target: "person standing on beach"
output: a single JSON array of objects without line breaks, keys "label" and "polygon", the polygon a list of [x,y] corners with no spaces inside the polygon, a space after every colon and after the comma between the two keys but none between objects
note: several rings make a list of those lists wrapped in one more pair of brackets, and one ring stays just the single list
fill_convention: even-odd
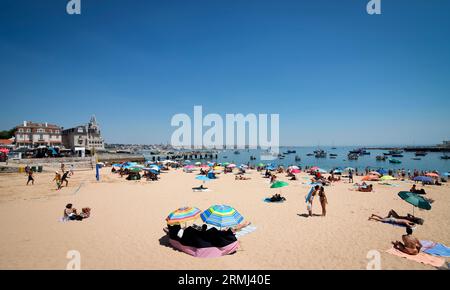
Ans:
[{"label": "person standing on beach", "polygon": [[349,170],[349,174],[348,179],[349,177],[349,183],[354,183],[353,176],[353,170]]},{"label": "person standing on beach", "polygon": [[323,185],[320,189],[318,194],[320,198],[320,201],[322,209],[322,216],[326,216],[326,206],[328,202],[327,203],[327,198],[325,194],[324,188]]},{"label": "person standing on beach", "polygon": [[65,171],[65,167],[64,163],[61,163],[61,172],[64,173]]},{"label": "person standing on beach", "polygon": [[321,186],[317,185],[313,188],[311,188],[311,190],[309,194],[308,194],[306,198],[307,208],[308,213],[310,217],[312,216],[312,212],[313,200],[318,191],[319,191],[320,187]]},{"label": "person standing on beach", "polygon": [[74,166],[72,163],[70,166],[70,171],[69,175],[72,176],[74,175]]},{"label": "person standing on beach", "polygon": [[28,185],[31,180],[32,184],[33,186],[34,184],[33,171],[34,170],[30,169],[28,171],[28,180],[26,185]]}]

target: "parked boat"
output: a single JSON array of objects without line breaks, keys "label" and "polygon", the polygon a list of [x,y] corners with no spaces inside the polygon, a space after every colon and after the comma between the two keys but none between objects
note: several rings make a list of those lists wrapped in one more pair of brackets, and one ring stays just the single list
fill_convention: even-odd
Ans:
[{"label": "parked boat", "polygon": [[339,155],[335,154],[330,154],[330,157],[337,157]]},{"label": "parked boat", "polygon": [[425,156],[429,153],[422,151],[417,151],[415,154],[415,156]]},{"label": "parked boat", "polygon": [[392,157],[395,157],[400,158],[405,156],[402,154],[392,154]]},{"label": "parked boat", "polygon": [[323,150],[317,150],[315,151],[314,151],[316,159],[317,158],[325,158],[327,157],[327,153]]},{"label": "parked boat", "polygon": [[450,159],[450,156],[446,155],[442,156],[441,155],[441,159],[446,160]]},{"label": "parked boat", "polygon": [[376,156],[376,160],[379,161],[386,161],[386,156],[382,155],[378,155],[380,156]]},{"label": "parked boat", "polygon": [[412,158],[412,160],[421,160],[421,158],[419,158],[415,157],[417,158]]},{"label": "parked boat", "polygon": [[358,160],[359,156],[358,154],[353,153],[349,153],[348,156],[348,160]]},{"label": "parked boat", "polygon": [[295,161],[298,162],[302,161],[301,160],[301,159],[297,154],[295,157]]},{"label": "parked boat", "polygon": [[233,152],[235,153],[233,154],[239,154],[241,153],[237,150]]},{"label": "parked boat", "polygon": [[389,158],[389,162],[391,163],[398,164],[402,163],[400,160],[391,158],[390,160]]}]

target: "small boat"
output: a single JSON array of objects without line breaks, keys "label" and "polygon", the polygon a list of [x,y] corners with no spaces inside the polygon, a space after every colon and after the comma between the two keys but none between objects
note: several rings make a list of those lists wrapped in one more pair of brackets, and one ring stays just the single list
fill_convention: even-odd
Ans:
[{"label": "small boat", "polygon": [[308,153],[307,156],[314,156],[314,154],[310,153]]},{"label": "small boat", "polygon": [[384,156],[380,155],[378,156],[376,156],[376,160],[379,161],[386,161],[386,156],[382,155]]},{"label": "small boat", "polygon": [[314,150],[315,156],[315,158],[325,158],[327,157],[327,153],[323,150],[316,150],[315,152]]},{"label": "small boat", "polygon": [[415,157],[417,158],[412,158],[412,160],[421,160],[421,158],[419,158]]},{"label": "small boat", "polygon": [[295,161],[297,162],[301,161],[301,159],[297,154],[295,157]]},{"label": "small boat", "polygon": [[335,154],[330,154],[330,157],[337,157],[339,155]]},{"label": "small boat", "polygon": [[405,156],[402,154],[392,154],[392,157],[395,157],[400,158]]},{"label": "small boat", "polygon": [[415,153],[415,156],[426,156],[427,154],[427,152],[419,151]]},{"label": "small boat", "polygon": [[223,156],[222,158],[229,158],[227,156]]},{"label": "small boat", "polygon": [[441,159],[446,160],[450,159],[450,156],[446,155],[442,156],[441,155]]},{"label": "small boat", "polygon": [[336,157],[332,156],[331,155],[330,159],[336,159]]},{"label": "small boat", "polygon": [[296,150],[288,150],[288,152],[287,150],[288,154],[295,154],[296,152]]},{"label": "small boat", "polygon": [[390,163],[398,164],[403,163],[399,160],[395,159],[392,158],[390,159],[389,160]]},{"label": "small boat", "polygon": [[334,150],[338,149],[335,147],[330,148],[333,150]]},{"label": "small boat", "polygon": [[349,153],[348,156],[348,160],[358,160],[359,156],[358,154],[354,153]]},{"label": "small boat", "polygon": [[239,154],[241,153],[237,150],[233,152],[235,153],[233,154]]}]

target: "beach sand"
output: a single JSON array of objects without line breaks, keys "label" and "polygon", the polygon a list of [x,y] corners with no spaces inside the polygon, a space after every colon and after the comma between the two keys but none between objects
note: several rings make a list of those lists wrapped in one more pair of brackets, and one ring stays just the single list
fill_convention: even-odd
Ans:
[{"label": "beach sand", "polygon": [[[110,168],[103,168],[101,174],[101,182],[95,181],[95,171],[77,171],[69,180],[69,187],[56,192],[52,173],[35,174],[36,182],[34,186],[26,186],[26,175],[17,173],[0,175],[0,269],[65,269],[68,261],[67,252],[73,250],[81,252],[81,269],[366,269],[369,251],[376,250],[381,253],[381,269],[434,269],[427,266],[390,255],[384,252],[391,247],[392,240],[400,240],[406,229],[367,220],[372,213],[385,216],[391,208],[403,215],[412,211],[412,206],[400,199],[396,194],[401,190],[409,190],[411,182],[393,181],[398,187],[380,185],[374,181],[375,193],[364,193],[349,190],[352,184],[342,181],[325,188],[329,203],[327,217],[307,217],[304,197],[309,190],[308,175],[301,173],[298,181],[289,181],[290,185],[280,190],[269,189],[269,182],[254,170],[250,172],[248,181],[235,181],[232,174],[221,174],[219,179],[208,183],[209,192],[193,192],[191,188],[202,184],[195,179],[195,173],[185,173],[180,170],[173,170],[161,174],[161,180],[156,182],[138,181],[128,181],[110,172]],[[182,206],[194,206],[205,209],[214,204],[227,204],[234,207],[258,229],[254,232],[240,238],[241,248],[236,254],[212,259],[195,258],[171,248],[163,231],[166,216],[172,211]],[[450,189],[448,184],[441,186],[427,186],[428,197],[435,200],[431,211],[415,210],[416,215],[425,219],[424,226],[418,226],[414,233],[416,237],[450,245]],[[92,208],[91,218],[78,222],[59,222],[66,203],[73,203],[78,210],[87,206]],[[280,191],[287,199],[286,203],[273,204],[265,203],[262,199]],[[316,198],[313,208],[314,213],[321,214],[320,204]],[[278,174],[280,180],[288,181],[284,174]]]}]

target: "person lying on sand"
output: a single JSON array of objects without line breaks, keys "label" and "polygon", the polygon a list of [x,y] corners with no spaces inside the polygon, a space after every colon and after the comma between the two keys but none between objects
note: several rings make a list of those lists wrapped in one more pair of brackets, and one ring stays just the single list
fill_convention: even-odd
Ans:
[{"label": "person lying on sand", "polygon": [[426,195],[426,193],[424,189],[423,188],[419,190],[416,188],[416,184],[414,184],[410,190],[410,192],[422,195]]},{"label": "person lying on sand", "polygon": [[392,209],[389,212],[387,217],[384,218],[389,218],[393,217],[397,219],[404,219],[414,223],[415,224],[423,225],[424,221],[422,218],[419,218],[412,215],[408,213],[406,216],[401,216]]},{"label": "person lying on sand", "polygon": [[194,190],[207,190],[208,188],[203,186],[203,184],[198,187],[191,188]]},{"label": "person lying on sand", "polygon": [[224,230],[232,229],[231,230],[234,234],[244,228],[250,225],[252,223],[247,221],[245,222],[244,222],[234,227],[228,228]]},{"label": "person lying on sand", "polygon": [[369,218],[368,220],[372,220],[381,222],[386,223],[392,224],[405,226],[408,228],[410,228],[414,226],[416,224],[406,219],[395,218],[393,217],[388,218],[384,218],[380,216],[373,214]]},{"label": "person lying on sand", "polygon": [[286,198],[281,196],[280,194],[276,194],[274,195],[270,198],[269,199],[270,202],[275,202],[286,201]]},{"label": "person lying on sand", "polygon": [[236,177],[235,175],[235,180],[248,180],[252,178],[246,177],[245,177],[242,175],[237,175]]},{"label": "person lying on sand", "polygon": [[394,246],[394,248],[406,254],[411,255],[415,255],[419,254],[422,247],[422,245],[419,240],[412,235],[413,231],[411,228],[407,228],[406,231],[407,234],[402,236],[403,243],[399,241],[391,242]]},{"label": "person lying on sand", "polygon": [[67,204],[64,210],[63,218],[66,220],[75,220],[77,215],[77,211],[75,207],[74,209],[73,206],[70,202],[69,204]]},{"label": "person lying on sand", "polygon": [[357,191],[364,192],[372,192],[373,190],[373,185],[371,184],[365,187],[358,187]]}]

